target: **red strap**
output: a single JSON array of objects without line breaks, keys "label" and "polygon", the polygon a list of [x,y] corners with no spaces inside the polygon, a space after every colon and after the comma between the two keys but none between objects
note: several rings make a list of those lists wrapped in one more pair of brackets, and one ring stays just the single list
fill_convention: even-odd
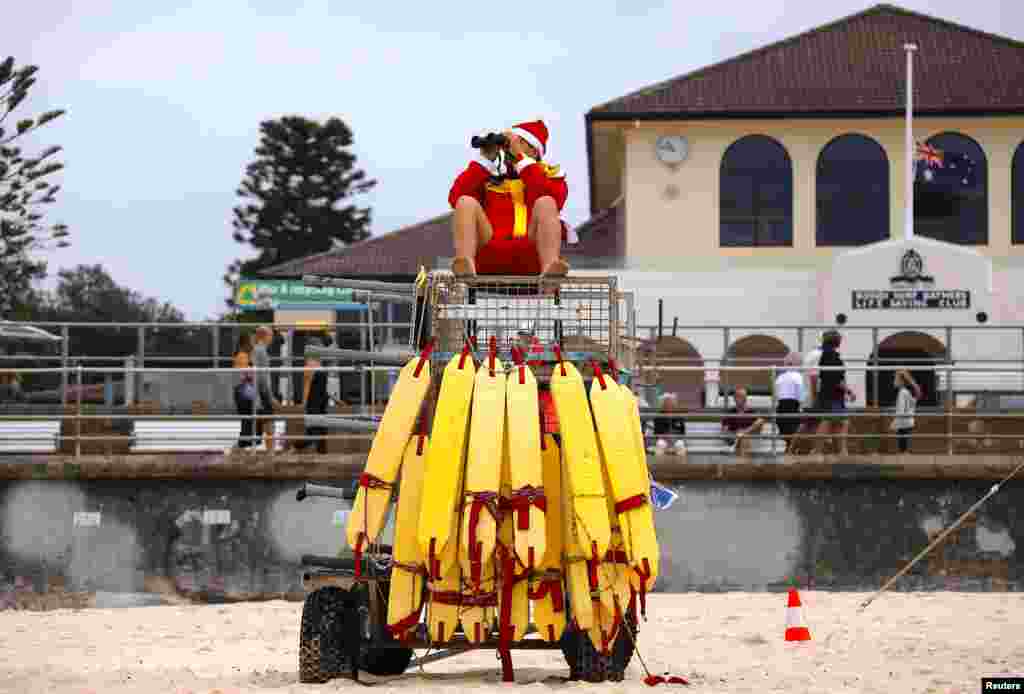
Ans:
[{"label": "red strap", "polygon": [[621,564],[629,565],[629,561],[626,552],[622,550],[610,550],[606,553],[604,561],[608,563]]},{"label": "red strap", "polygon": [[492,378],[495,376],[495,363],[497,348],[496,337],[492,335],[490,338],[489,351],[489,371]]},{"label": "red strap", "polygon": [[599,365],[595,360],[591,360],[591,361],[595,376],[598,380],[602,390],[607,390],[607,385],[604,378],[603,374]]},{"label": "red strap", "polygon": [[614,358],[609,357],[608,364],[610,375],[617,383],[618,369],[617,364]]},{"label": "red strap", "polygon": [[516,513],[518,530],[529,530],[529,512],[531,507],[535,507],[546,513],[547,508],[546,499],[543,487],[535,487],[527,485],[513,491],[511,498],[503,506]]},{"label": "red strap", "polygon": [[472,594],[463,594],[460,605],[466,607],[496,607],[498,604],[498,595],[496,591]]},{"label": "red strap", "polygon": [[427,434],[427,428],[426,424],[427,418],[427,412],[426,408],[422,408],[419,420],[419,426],[418,439],[416,453],[417,456],[422,456],[425,441]]},{"label": "red strap", "polygon": [[640,587],[639,596],[641,608],[641,616],[646,618],[646,598],[647,582],[651,576],[651,571],[648,558],[644,557],[642,561],[642,568],[638,567],[633,567],[640,579]]},{"label": "red strap", "polygon": [[431,591],[431,600],[439,604],[448,605],[453,605],[458,606],[463,604],[463,595],[457,591]]},{"label": "red strap", "polygon": [[387,629],[390,634],[395,637],[401,637],[405,632],[414,627],[419,623],[422,604],[420,607],[395,623],[387,625]]},{"label": "red strap", "polygon": [[519,379],[519,385],[525,385],[525,373],[524,358],[521,350],[517,347],[513,345],[512,350],[513,360],[518,365]]},{"label": "red strap", "polygon": [[472,353],[472,346],[468,338],[464,344],[460,359],[458,369],[463,370],[464,368],[466,357]]},{"label": "red strap", "polygon": [[553,578],[543,580],[539,582],[536,589],[528,591],[528,597],[532,600],[540,600],[549,595],[551,596],[554,613],[564,611],[565,602],[561,578]]},{"label": "red strap", "polygon": [[424,365],[427,361],[434,347],[434,338],[431,338],[423,349],[421,353],[420,359],[414,372],[414,377],[418,378]]},{"label": "red strap", "polygon": [[391,488],[392,483],[383,480],[368,473],[365,472],[361,474],[359,481],[359,486],[370,489],[380,489]]},{"label": "red strap", "polygon": [[355,563],[355,577],[358,581],[361,577],[361,572],[363,549],[363,543],[366,537],[365,533],[360,533],[357,540],[356,546],[353,551]]},{"label": "red strap", "polygon": [[481,583],[481,578],[483,558],[481,556],[483,544],[477,541],[477,527],[481,511],[487,509],[497,522],[497,514],[494,508],[498,495],[494,492],[471,492],[466,495],[472,499],[470,508],[469,527],[469,554],[471,570],[471,582],[478,590]]},{"label": "red strap", "polygon": [[616,503],[614,509],[617,514],[621,514],[634,509],[641,507],[647,503],[647,496],[644,494],[639,494],[626,498],[621,501]]},{"label": "red strap", "polygon": [[543,451],[547,450],[545,437],[546,433],[546,419],[543,410],[543,405],[542,403],[538,410],[540,429],[540,442],[541,450]]},{"label": "red strap", "polygon": [[557,343],[553,347],[556,357],[556,359],[559,363],[561,368],[561,376],[567,376],[563,359],[560,347]]}]

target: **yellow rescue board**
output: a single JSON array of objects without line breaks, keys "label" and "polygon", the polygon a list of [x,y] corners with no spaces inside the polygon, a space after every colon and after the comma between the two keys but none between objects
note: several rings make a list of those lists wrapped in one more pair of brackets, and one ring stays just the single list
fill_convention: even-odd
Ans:
[{"label": "yellow rescue board", "polygon": [[[633,479],[642,478],[645,486],[643,490],[647,501],[639,507],[619,515],[624,531],[624,538],[631,547],[629,553],[633,569],[631,573],[631,583],[634,589],[639,592],[650,592],[658,576],[660,552],[650,497],[650,480],[638,401],[631,391],[623,386],[619,386],[623,396],[623,415],[632,434],[633,446],[632,464],[634,468]],[[639,573],[649,571],[643,591]],[[625,534],[625,527],[629,527],[629,533]]]},{"label": "yellow rescue board", "polygon": [[563,446],[561,471],[563,542],[564,549],[563,568],[573,619],[581,631],[588,631],[594,623],[595,618],[590,593],[590,584],[587,563],[589,555],[582,547],[577,532],[576,516]]},{"label": "yellow rescue board", "polygon": [[[529,616],[528,581],[524,578],[514,582],[511,593],[511,604],[510,617],[507,626],[511,628],[511,641],[518,641],[524,639],[529,625]],[[504,513],[499,531],[499,538],[505,549],[504,555],[501,567],[502,572],[511,572],[513,579],[523,573],[524,569],[510,555],[514,542],[514,520],[511,513]],[[509,436],[505,436],[502,461],[501,496],[507,499],[511,494],[510,451],[508,443]],[[503,593],[500,585],[498,591],[499,614],[502,607]],[[501,579],[503,584],[505,580],[504,574]],[[506,425],[506,434],[510,431]]]},{"label": "yellow rescue board", "polygon": [[561,480],[561,455],[559,447],[551,434],[544,434],[544,448],[541,453],[543,474],[543,482],[548,510],[546,516],[546,550],[539,568],[539,578],[531,587],[531,596],[538,594],[538,598],[533,599],[533,620],[542,638],[549,642],[559,641],[566,625],[565,597],[562,564],[563,544],[562,540],[563,530]]},{"label": "yellow rescue board", "polygon": [[457,542],[450,542],[440,558],[442,564],[450,567],[440,580],[431,580],[431,592],[427,623],[430,636],[433,642],[437,644],[445,643],[450,640],[460,621],[460,608],[461,567],[457,559]]},{"label": "yellow rescue board", "polygon": [[467,355],[455,355],[445,368],[438,395],[431,437],[432,443],[426,462],[423,495],[417,538],[422,552],[429,562],[432,549],[436,561],[440,561],[440,570],[427,566],[430,570],[444,576],[448,574],[452,563],[458,561],[457,540],[453,535],[458,531],[458,502],[461,498],[470,409],[476,370],[473,360]]},{"label": "yellow rescue board", "polygon": [[568,480],[567,495],[571,497],[580,547],[589,557],[595,553],[600,558],[607,552],[610,540],[610,530],[606,505],[602,469],[595,430],[582,377],[572,363],[561,362],[552,369],[551,389],[563,442],[563,457]]},{"label": "yellow rescue board", "polygon": [[495,560],[493,555],[484,562],[481,574],[481,585],[479,590],[470,590],[467,585],[463,593],[463,600],[461,608],[460,619],[466,639],[473,643],[479,643],[487,639],[490,634],[497,598]]},{"label": "yellow rescue board", "polygon": [[497,521],[495,517],[498,493],[501,481],[501,464],[506,423],[506,378],[501,360],[495,359],[493,377],[488,363],[482,364],[475,377],[469,439],[465,472],[465,488],[463,501],[459,559],[471,591],[476,590],[484,565],[488,563],[493,555],[497,539]]},{"label": "yellow rescue board", "polygon": [[421,447],[419,436],[415,435],[408,442],[403,458],[395,524],[395,534],[387,620],[389,630],[397,639],[417,625],[422,607],[423,570],[425,563],[416,538],[416,528],[418,523],[424,470],[429,441],[424,436]]},{"label": "yellow rescue board", "polygon": [[[511,486],[513,495],[530,498],[543,487],[543,473],[540,440],[539,407],[537,381],[528,365],[516,365],[507,378],[507,410],[511,468]],[[515,512],[515,551],[520,562],[531,570],[540,563],[545,554],[546,542],[546,515],[544,510],[532,501],[528,506],[519,507]]]},{"label": "yellow rescue board", "polygon": [[420,357],[413,357],[401,370],[397,381],[392,391],[369,452],[365,469],[366,475],[380,480],[386,486],[370,487],[360,486],[348,521],[346,535],[350,547],[355,551],[362,540],[362,548],[376,539],[383,528],[391,498],[392,490],[388,487],[395,481],[407,443],[414,427],[430,384],[430,360],[424,360],[420,369]]}]

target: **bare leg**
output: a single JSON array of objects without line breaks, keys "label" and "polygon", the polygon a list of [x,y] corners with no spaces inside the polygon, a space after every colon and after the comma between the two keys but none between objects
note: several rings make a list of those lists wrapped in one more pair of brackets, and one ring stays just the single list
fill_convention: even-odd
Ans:
[{"label": "bare leg", "polygon": [[824,451],[826,438],[830,431],[831,426],[829,421],[823,419],[818,425],[816,433],[817,437],[814,442],[814,451],[816,455],[824,455]]},{"label": "bare leg", "polygon": [[549,196],[545,196],[538,199],[534,204],[530,236],[536,245],[542,274],[549,276],[565,276],[568,272],[568,264],[560,258],[561,238],[562,228],[557,205],[554,199]]},{"label": "bare leg", "polygon": [[492,228],[480,204],[476,199],[469,196],[462,196],[457,202],[453,216],[452,225],[455,256],[452,267],[453,272],[458,276],[475,275],[475,266],[474,259],[479,248],[489,242],[493,234]]},{"label": "bare leg", "polygon": [[847,436],[849,428],[849,421],[843,421],[836,424],[834,434],[834,444],[837,449],[838,455],[843,456],[849,456],[847,440]]}]

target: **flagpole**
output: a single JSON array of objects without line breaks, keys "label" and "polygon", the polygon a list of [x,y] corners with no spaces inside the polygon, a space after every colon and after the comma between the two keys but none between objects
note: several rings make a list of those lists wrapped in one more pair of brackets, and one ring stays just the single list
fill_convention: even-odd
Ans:
[{"label": "flagpole", "polygon": [[912,125],[913,111],[913,55],[917,48],[916,44],[907,43],[903,46],[906,53],[906,100],[905,123],[905,216],[905,240],[913,239],[914,231],[914,156],[915,148]]}]

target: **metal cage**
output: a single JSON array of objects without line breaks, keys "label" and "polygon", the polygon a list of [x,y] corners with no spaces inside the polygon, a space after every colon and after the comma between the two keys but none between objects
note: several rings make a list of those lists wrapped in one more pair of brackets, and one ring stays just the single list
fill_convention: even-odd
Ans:
[{"label": "metal cage", "polygon": [[457,278],[448,272],[434,272],[427,276],[421,295],[423,299],[413,341],[423,346],[431,337],[434,341],[433,360],[442,365],[461,351],[468,341],[474,341],[478,357],[486,354],[494,337],[499,358],[511,363],[513,346],[519,347],[535,368],[538,378],[545,380],[557,359],[555,345],[559,347],[563,358],[586,368],[592,361],[604,365],[612,358],[623,369],[631,367],[635,339],[632,316],[632,296],[618,292],[615,277],[570,277],[551,279],[526,277],[480,276],[470,279]]}]

